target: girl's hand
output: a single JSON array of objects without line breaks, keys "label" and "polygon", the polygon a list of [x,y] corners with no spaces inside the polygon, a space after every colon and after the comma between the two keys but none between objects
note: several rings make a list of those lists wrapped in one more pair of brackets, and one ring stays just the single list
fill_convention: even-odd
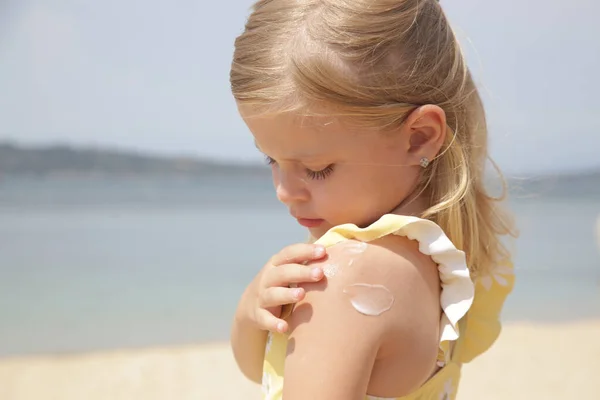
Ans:
[{"label": "girl's hand", "polygon": [[249,303],[250,308],[249,313],[250,318],[259,329],[274,332],[285,332],[288,328],[287,322],[280,318],[283,305],[295,303],[303,299],[305,295],[304,288],[289,286],[305,282],[316,282],[321,280],[324,276],[322,268],[311,268],[301,264],[320,259],[324,257],[326,253],[324,246],[309,244],[296,244],[287,247],[272,257],[259,273],[255,282],[255,289]]}]

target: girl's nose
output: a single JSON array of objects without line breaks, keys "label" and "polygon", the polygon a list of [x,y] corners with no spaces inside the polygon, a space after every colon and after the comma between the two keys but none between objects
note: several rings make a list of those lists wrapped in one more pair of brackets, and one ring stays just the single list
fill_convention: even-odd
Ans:
[{"label": "girl's nose", "polygon": [[306,181],[294,173],[287,173],[280,171],[274,171],[274,183],[278,200],[284,204],[288,205],[299,202],[307,201],[309,198],[309,193],[306,186]]}]

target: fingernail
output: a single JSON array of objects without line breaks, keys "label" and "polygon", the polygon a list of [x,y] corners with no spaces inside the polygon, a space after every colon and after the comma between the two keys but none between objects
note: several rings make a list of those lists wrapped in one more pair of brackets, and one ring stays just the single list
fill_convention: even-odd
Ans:
[{"label": "fingernail", "polygon": [[285,326],[285,325],[283,322],[279,322],[277,325],[277,330],[280,332],[284,332]]},{"label": "fingernail", "polygon": [[295,289],[294,292],[294,296],[297,300],[298,299],[301,297],[303,290],[301,289]]},{"label": "fingernail", "polygon": [[314,268],[313,270],[312,268],[311,274],[314,279],[317,279],[321,277],[322,273],[322,269],[320,268]]},{"label": "fingernail", "polygon": [[314,256],[316,257],[320,257],[324,255],[325,253],[325,248],[321,246],[316,246],[314,250]]}]

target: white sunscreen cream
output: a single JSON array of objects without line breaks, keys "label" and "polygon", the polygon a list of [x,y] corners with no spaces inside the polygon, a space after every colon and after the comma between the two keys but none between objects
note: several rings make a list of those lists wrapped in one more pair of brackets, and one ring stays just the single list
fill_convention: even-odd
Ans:
[{"label": "white sunscreen cream", "polygon": [[352,305],[359,313],[370,316],[377,316],[391,309],[394,302],[394,296],[384,285],[359,283],[358,283],[347,286],[343,289],[343,293],[347,295]]},{"label": "white sunscreen cream", "polygon": [[367,243],[355,241],[345,241],[338,245],[342,248],[344,253],[341,260],[339,260],[340,264],[333,263],[329,263],[325,264],[323,268],[324,274],[327,278],[331,278],[343,270],[344,267],[350,267],[354,262],[355,258],[366,251],[367,247]]},{"label": "white sunscreen cream", "polygon": [[325,265],[323,269],[324,275],[328,278],[335,276],[339,269],[337,264],[329,263]]},{"label": "white sunscreen cream", "polygon": [[365,252],[367,248],[367,243],[358,241],[346,241],[348,242],[344,242],[342,246],[347,253],[355,255],[359,255]]}]

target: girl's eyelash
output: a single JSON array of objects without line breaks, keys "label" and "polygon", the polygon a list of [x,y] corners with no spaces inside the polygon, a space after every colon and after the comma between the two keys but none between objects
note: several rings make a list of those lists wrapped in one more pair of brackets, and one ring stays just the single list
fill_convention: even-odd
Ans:
[{"label": "girl's eyelash", "polygon": [[266,155],[264,155],[266,163],[269,165],[272,165],[276,163],[276,161],[272,158]]},{"label": "girl's eyelash", "polygon": [[319,171],[314,171],[307,169],[307,174],[310,179],[319,180],[325,179],[327,177],[332,173],[334,168],[333,163],[325,168]]},{"label": "girl's eyelash", "polygon": [[[322,180],[326,178],[332,173],[334,169],[334,165],[332,164],[319,171],[315,171],[308,169],[306,169],[307,176],[311,179],[316,180]],[[266,155],[265,156],[265,160],[268,165],[272,165],[276,164],[276,161],[272,158]]]}]

